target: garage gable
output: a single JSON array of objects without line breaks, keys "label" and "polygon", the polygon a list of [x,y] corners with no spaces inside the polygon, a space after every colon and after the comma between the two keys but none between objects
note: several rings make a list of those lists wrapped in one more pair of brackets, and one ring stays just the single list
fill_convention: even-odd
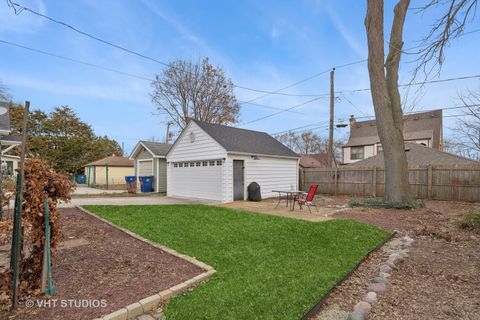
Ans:
[{"label": "garage gable", "polygon": [[167,162],[198,160],[213,160],[226,158],[227,153],[225,149],[215,140],[197,125],[194,121],[190,121],[186,128],[182,132],[173,145],[167,155]]}]

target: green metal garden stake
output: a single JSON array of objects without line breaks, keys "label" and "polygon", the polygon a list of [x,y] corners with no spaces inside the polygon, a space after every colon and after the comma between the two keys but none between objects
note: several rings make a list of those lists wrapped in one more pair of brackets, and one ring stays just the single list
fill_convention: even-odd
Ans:
[{"label": "green metal garden stake", "polygon": [[106,161],[106,188],[108,191],[108,183],[109,185],[108,178],[108,161]]},{"label": "green metal garden stake", "polygon": [[18,302],[18,291],[19,273],[19,269],[21,249],[21,226],[22,206],[21,202],[22,184],[22,178],[21,174],[17,174],[17,185],[14,209],[14,222],[12,240],[11,253],[10,268],[12,275],[12,310],[17,308]]},{"label": "green metal garden stake", "polygon": [[90,187],[90,183],[91,169],[91,162],[88,166],[88,174],[87,181],[87,185],[88,189]]},{"label": "green metal garden stake", "polygon": [[51,233],[49,219],[49,209],[48,198],[45,201],[45,236],[44,257],[42,275],[42,289],[44,294],[51,296],[55,295],[55,288],[53,284],[52,278],[51,263],[51,245],[50,247]]}]

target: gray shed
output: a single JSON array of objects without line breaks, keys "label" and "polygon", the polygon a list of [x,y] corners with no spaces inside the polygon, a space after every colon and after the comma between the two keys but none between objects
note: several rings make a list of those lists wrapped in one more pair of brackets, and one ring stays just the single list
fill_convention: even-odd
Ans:
[{"label": "gray shed", "polygon": [[139,141],[133,150],[129,158],[134,160],[135,176],[154,176],[153,186],[155,192],[165,193],[167,190],[167,182],[166,153],[170,150],[171,144],[148,141]]}]

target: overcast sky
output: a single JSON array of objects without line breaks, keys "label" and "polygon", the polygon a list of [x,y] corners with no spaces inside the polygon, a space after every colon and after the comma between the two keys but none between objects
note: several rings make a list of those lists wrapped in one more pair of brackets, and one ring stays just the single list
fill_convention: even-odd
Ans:
[{"label": "overcast sky", "polygon": [[[272,92],[335,66],[366,59],[367,49],[364,22],[366,1],[337,0],[273,1],[224,1],[85,0],[67,1],[15,0],[21,4],[104,39],[165,62],[177,59],[198,61],[207,56],[213,64],[221,66],[236,85]],[[69,105],[101,135],[107,135],[124,144],[128,153],[139,139],[165,138],[165,117],[151,115],[156,111],[150,100],[150,82],[31,52],[27,50],[0,43],[0,77],[15,101],[30,100],[33,108],[39,108],[48,112],[55,106]],[[135,56],[95,41],[66,28],[25,11],[16,16],[4,1],[0,1],[0,40],[7,41],[148,78],[162,71],[164,66]],[[347,92],[338,95],[335,118],[347,120],[351,113],[358,117],[374,114],[369,91],[353,92],[348,90],[368,88],[369,84],[366,62],[336,70],[335,90]],[[327,136],[328,98],[325,97],[287,112],[246,124],[241,127],[273,133],[310,124],[320,135]],[[426,85],[421,93],[410,89],[409,107],[419,111],[458,105],[458,93],[479,89],[479,78],[438,84]],[[480,32],[475,32],[453,42],[446,52],[446,60],[439,79],[479,74],[479,54]],[[415,47],[427,33],[439,11],[433,11],[422,16],[410,10],[405,27],[405,48]],[[328,72],[281,92],[299,95],[316,95],[330,92]],[[283,109],[311,100],[312,96],[269,95],[254,102]],[[244,123],[275,113],[272,109],[243,104],[240,122]],[[403,56],[400,83],[408,83],[411,79],[414,56]],[[236,88],[237,99],[244,101],[259,97],[262,93]],[[394,1],[386,0],[386,30],[390,26]],[[444,118],[445,136],[450,134],[456,118]],[[336,129],[336,136],[348,135],[348,129]],[[467,30],[474,30],[480,26],[477,20]],[[444,115],[458,114],[459,110],[447,110]],[[425,1],[412,1],[412,6],[417,6]]]}]

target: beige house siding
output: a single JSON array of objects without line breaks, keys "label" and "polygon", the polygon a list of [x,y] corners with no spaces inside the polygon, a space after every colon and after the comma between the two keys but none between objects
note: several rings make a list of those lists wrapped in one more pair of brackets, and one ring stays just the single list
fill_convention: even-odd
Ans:
[{"label": "beige house siding", "polygon": [[[135,172],[133,167],[108,167],[108,185],[120,185],[125,184],[125,176],[133,176]],[[90,184],[102,185],[106,185],[106,166],[92,166],[90,172]],[[88,183],[88,173],[89,169],[87,165],[85,168],[85,174],[87,178]]]}]

